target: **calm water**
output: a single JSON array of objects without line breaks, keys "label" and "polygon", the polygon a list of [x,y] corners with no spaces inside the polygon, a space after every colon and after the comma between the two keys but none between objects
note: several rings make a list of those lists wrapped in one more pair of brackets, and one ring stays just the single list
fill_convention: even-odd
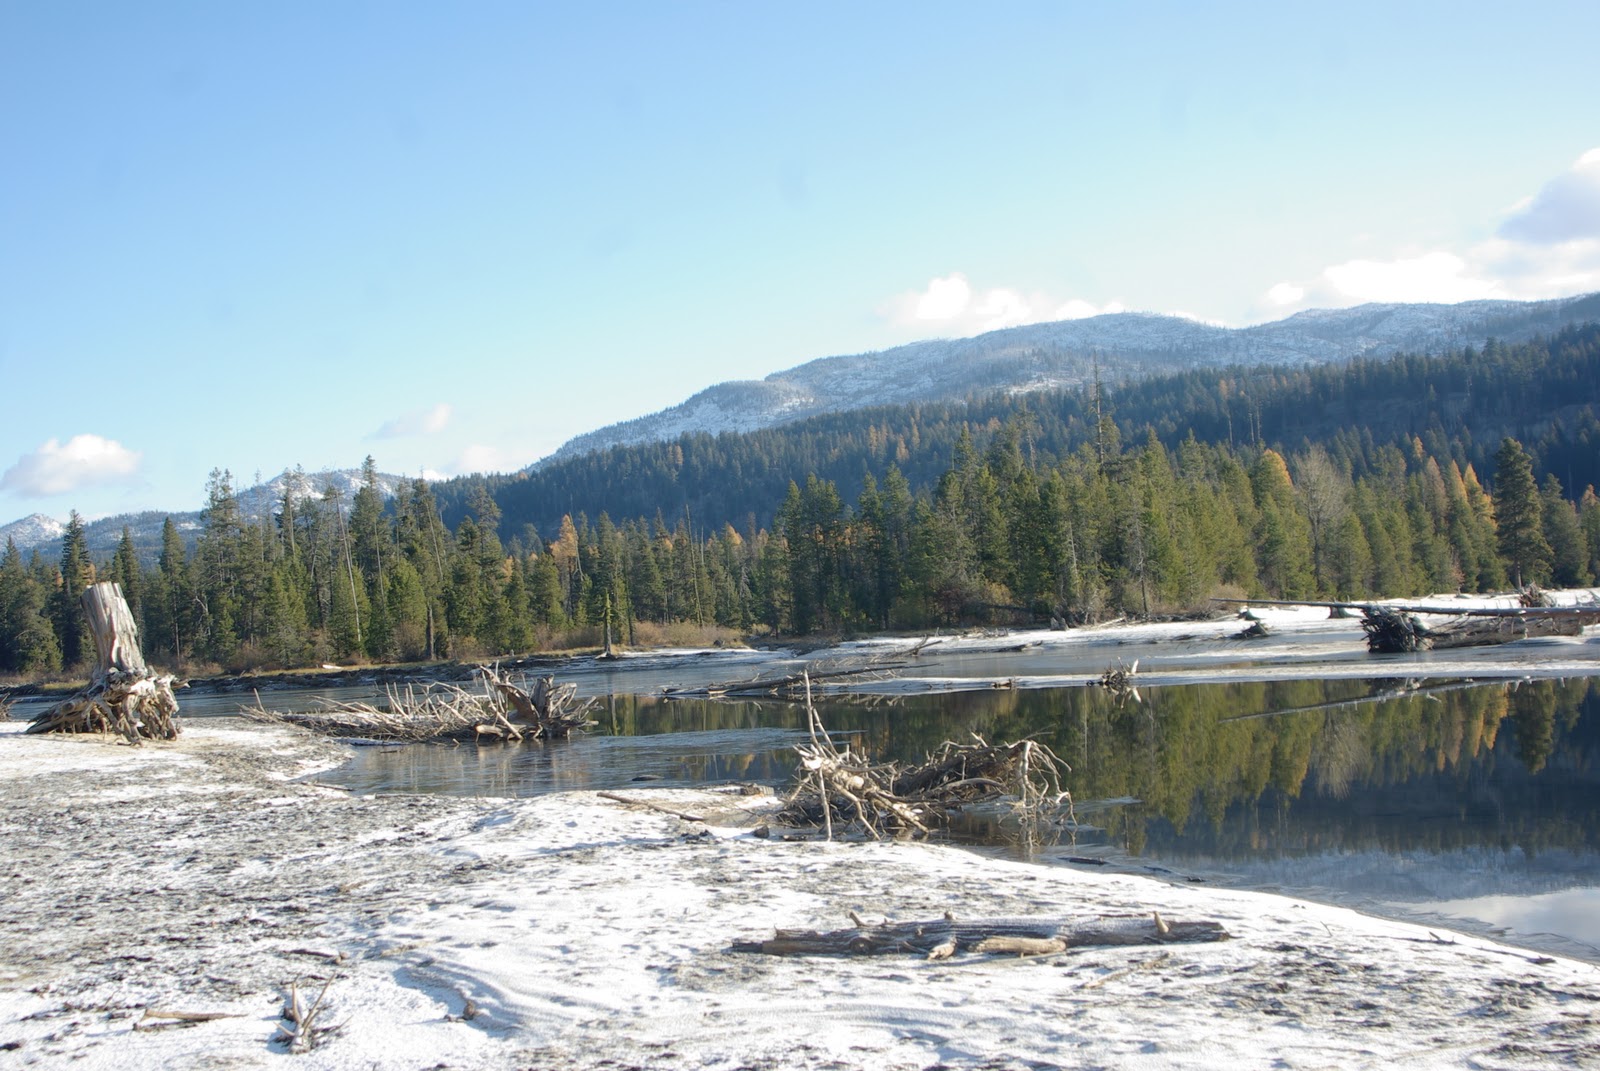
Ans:
[{"label": "calm water", "polygon": [[[1600,681],[1579,679],[1509,683],[1329,681],[1203,684],[1141,689],[1140,701],[1115,702],[1101,688],[983,690],[818,703],[826,724],[878,758],[914,761],[947,740],[965,740],[974,732],[997,742],[1036,733],[1069,762],[1080,827],[1074,844],[1039,849],[1032,857],[1075,866],[1089,858],[1246,887],[1275,889],[1395,915],[1480,930],[1502,929],[1508,939],[1600,960]],[[784,785],[793,771],[791,745],[805,737],[804,711],[789,703],[678,701],[631,695],[603,700],[594,733],[572,741],[514,746],[439,746],[361,749],[352,764],[327,777],[360,792],[402,791],[504,796],[646,784],[676,786],[735,780]],[[956,839],[1017,855],[1016,832],[993,815],[976,815],[953,834]]]}]

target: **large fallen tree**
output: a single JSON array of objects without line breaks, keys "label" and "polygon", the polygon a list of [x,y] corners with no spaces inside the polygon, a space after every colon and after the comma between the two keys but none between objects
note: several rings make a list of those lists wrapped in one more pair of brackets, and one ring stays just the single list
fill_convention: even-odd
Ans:
[{"label": "large fallen tree", "polygon": [[670,686],[662,689],[662,697],[675,699],[698,698],[775,698],[800,701],[806,699],[811,688],[824,681],[834,684],[892,679],[895,671],[911,664],[907,659],[917,657],[930,642],[925,640],[909,651],[887,655],[847,656],[809,664],[800,670],[758,674],[749,678],[686,686]]},{"label": "large fallen tree", "polygon": [[171,740],[179,736],[178,703],[174,694],[175,676],[155,673],[147,666],[138,642],[136,624],[118,583],[100,582],[87,587],[80,597],[98,657],[89,686],[36,716],[26,732],[113,733],[136,745],[145,739]]},{"label": "large fallen tree", "polygon": [[1362,626],[1372,653],[1404,653],[1475,646],[1489,646],[1532,637],[1576,636],[1589,624],[1600,623],[1600,610],[1592,608],[1509,608],[1503,612],[1487,613],[1480,611],[1451,615],[1374,605],[1363,610]]}]

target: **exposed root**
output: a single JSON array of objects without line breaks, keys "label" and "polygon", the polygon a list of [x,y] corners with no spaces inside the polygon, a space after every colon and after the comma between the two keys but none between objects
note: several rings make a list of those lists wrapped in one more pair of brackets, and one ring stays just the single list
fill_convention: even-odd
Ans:
[{"label": "exposed root", "polygon": [[26,733],[113,733],[137,744],[143,739],[173,740],[180,734],[176,716],[179,706],[174,693],[175,676],[125,672],[114,669],[96,678],[88,688],[38,715]]}]

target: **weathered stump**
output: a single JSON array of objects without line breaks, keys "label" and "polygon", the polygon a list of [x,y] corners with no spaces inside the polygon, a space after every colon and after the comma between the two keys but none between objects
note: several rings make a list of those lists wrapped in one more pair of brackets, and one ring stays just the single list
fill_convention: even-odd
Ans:
[{"label": "weathered stump", "polygon": [[35,717],[26,732],[115,732],[136,745],[144,739],[175,739],[180,731],[176,716],[179,707],[173,692],[174,676],[155,674],[146,665],[137,637],[137,628],[118,583],[102,582],[87,587],[81,598],[97,651],[97,663],[88,687]]}]

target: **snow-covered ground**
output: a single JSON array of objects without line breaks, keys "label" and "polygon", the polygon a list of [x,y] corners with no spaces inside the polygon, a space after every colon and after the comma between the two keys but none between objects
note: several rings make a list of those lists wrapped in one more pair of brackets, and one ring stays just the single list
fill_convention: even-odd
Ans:
[{"label": "snow-covered ground", "polygon": [[[989,859],[950,848],[909,844],[829,844],[761,839],[750,831],[767,798],[711,790],[631,793],[638,799],[706,817],[699,823],[581,792],[518,800],[407,796],[357,797],[287,778],[340,762],[343,749],[287,730],[215,721],[189,725],[180,742],[134,749],[94,739],[24,737],[17,722],[0,727],[0,1063],[24,1068],[273,1067],[287,1059],[273,1042],[288,987],[328,992],[320,1022],[341,1028],[293,1063],[298,1068],[999,1068],[1046,1067],[1209,1068],[1574,1067],[1600,1063],[1600,967],[1276,896]],[[1135,915],[1220,921],[1234,939],[1221,944],[1094,948],[1045,959],[779,958],[729,952],[732,940],[770,937],[775,927],[840,928],[851,910],[870,918]],[[152,1012],[227,1013],[209,1022],[159,1018]]]}]

